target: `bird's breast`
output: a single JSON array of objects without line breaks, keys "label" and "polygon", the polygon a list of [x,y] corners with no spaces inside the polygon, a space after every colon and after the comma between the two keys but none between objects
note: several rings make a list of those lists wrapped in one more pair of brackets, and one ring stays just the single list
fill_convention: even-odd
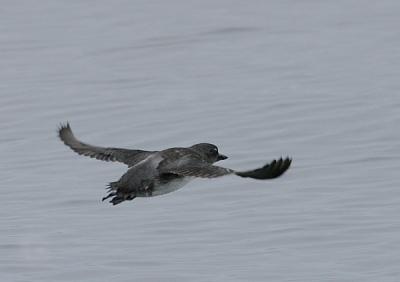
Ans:
[{"label": "bird's breast", "polygon": [[177,178],[174,178],[156,182],[153,189],[152,196],[154,196],[161,195],[176,191],[184,186],[194,178],[192,177],[181,177]]}]

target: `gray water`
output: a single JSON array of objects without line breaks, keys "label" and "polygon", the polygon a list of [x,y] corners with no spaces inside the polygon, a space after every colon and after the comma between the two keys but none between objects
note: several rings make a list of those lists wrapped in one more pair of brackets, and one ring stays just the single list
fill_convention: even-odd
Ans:
[{"label": "gray water", "polygon": [[[0,281],[327,281],[400,281],[400,151],[399,147],[400,97],[400,1],[176,1],[44,1],[3,1],[0,10],[0,164],[1,186],[0,213]],[[254,168],[282,155],[293,157],[293,166],[283,177],[271,182],[228,177],[212,180],[196,180],[177,192],[154,198],[141,198],[114,207],[101,201],[106,183],[117,179],[127,170],[123,164],[101,162],[76,155],[59,141],[56,134],[58,123],[69,121],[77,136],[90,144],[155,150],[175,146],[187,146],[200,142],[213,142],[230,158],[220,164],[236,169]]]}]

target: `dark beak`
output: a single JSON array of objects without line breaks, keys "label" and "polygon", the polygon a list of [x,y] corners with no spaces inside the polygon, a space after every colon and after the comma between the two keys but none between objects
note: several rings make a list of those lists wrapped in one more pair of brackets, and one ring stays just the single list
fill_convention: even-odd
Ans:
[{"label": "dark beak", "polygon": [[227,156],[220,154],[219,154],[217,158],[217,161],[224,160],[228,158]]}]

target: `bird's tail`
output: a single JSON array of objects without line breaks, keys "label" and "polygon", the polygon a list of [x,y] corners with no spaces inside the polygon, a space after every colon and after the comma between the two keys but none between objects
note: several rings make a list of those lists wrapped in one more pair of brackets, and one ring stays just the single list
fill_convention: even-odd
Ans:
[{"label": "bird's tail", "polygon": [[108,184],[106,190],[107,188],[108,192],[110,192],[114,190],[116,191],[117,189],[118,191],[119,181],[114,181],[116,182],[111,182]]},{"label": "bird's tail", "polygon": [[108,195],[102,198],[102,202],[103,201],[109,198],[113,198],[109,201],[114,205],[116,205],[126,200],[132,200],[136,197],[136,193],[123,191],[125,189],[121,189],[119,181],[115,181],[117,182],[111,182],[107,185]]}]

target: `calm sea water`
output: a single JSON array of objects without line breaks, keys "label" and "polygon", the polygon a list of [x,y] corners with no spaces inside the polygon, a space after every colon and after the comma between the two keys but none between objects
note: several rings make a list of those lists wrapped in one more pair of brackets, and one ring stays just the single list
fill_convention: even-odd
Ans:
[{"label": "calm sea water", "polygon": [[[400,281],[400,179],[399,174],[400,70],[400,1],[112,1],[46,1],[7,1],[2,3],[0,13],[0,162],[1,188],[0,211],[0,281],[383,281]],[[114,207],[101,201],[106,183],[118,179],[126,169],[123,164],[105,163],[75,155],[56,138],[57,124],[69,120],[78,138],[92,144],[153,150],[202,142],[214,142],[229,159],[222,164],[235,169],[254,168],[282,155],[293,156],[293,166],[283,177],[274,181],[260,181],[230,177],[213,180],[196,180],[177,192],[149,199],[139,199]]]}]

